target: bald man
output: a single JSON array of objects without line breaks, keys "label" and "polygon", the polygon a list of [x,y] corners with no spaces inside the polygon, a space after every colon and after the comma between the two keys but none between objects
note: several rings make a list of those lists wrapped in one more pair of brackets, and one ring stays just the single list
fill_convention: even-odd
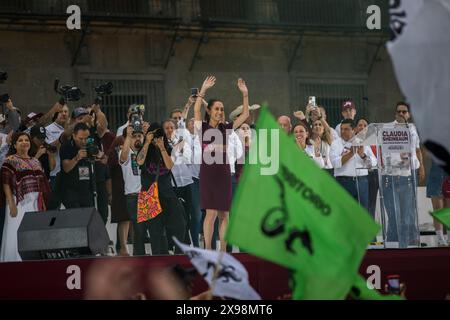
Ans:
[{"label": "bald man", "polygon": [[292,126],[290,118],[288,116],[282,115],[284,116],[280,116],[277,121],[280,126],[284,129],[287,134],[291,134],[290,133],[292,129]]}]

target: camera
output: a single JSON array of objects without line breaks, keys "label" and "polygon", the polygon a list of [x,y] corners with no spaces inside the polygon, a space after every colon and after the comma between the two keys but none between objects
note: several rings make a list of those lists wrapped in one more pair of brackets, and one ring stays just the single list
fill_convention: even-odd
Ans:
[{"label": "camera", "polygon": [[[0,95],[0,103],[7,103],[10,98],[10,97],[7,93],[5,94]],[[8,76],[8,74],[6,72],[2,71],[0,71],[0,83],[2,83],[7,80]]]},{"label": "camera", "polygon": [[191,88],[191,95],[195,98],[197,98],[198,94],[198,88]]},{"label": "camera", "polygon": [[7,103],[10,98],[9,94],[2,94],[4,95],[0,95],[0,103]]},{"label": "camera", "polygon": [[159,128],[155,130],[154,135],[153,134],[154,139],[157,139],[161,137],[164,137],[164,132],[162,128]]},{"label": "camera", "polygon": [[8,79],[8,75],[7,72],[1,71],[0,72],[0,83],[2,83]]},{"label": "camera", "polygon": [[55,79],[54,86],[54,88],[55,92],[61,95],[60,103],[63,104],[67,101],[77,101],[81,99],[84,95],[84,93],[78,87],[69,85],[64,85],[59,87],[59,79]]},{"label": "camera", "polygon": [[87,157],[89,161],[95,161],[95,159],[99,152],[99,148],[95,142],[94,138],[90,137],[87,140],[86,147]]},{"label": "camera", "polygon": [[97,94],[97,96],[94,103],[96,104],[100,104],[103,100],[103,96],[109,95],[112,94],[113,85],[111,82],[107,82],[95,87],[94,86],[94,90]]},{"label": "camera", "polygon": [[135,132],[139,132],[143,133],[143,128],[141,118],[139,114],[135,113],[130,116],[130,123],[133,128],[134,133]]}]

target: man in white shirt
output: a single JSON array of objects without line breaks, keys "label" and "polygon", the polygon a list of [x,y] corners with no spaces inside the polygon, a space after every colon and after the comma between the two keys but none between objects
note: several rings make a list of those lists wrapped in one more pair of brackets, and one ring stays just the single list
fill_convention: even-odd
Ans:
[{"label": "man in white shirt", "polygon": [[187,129],[189,133],[190,141],[189,146],[191,150],[191,157],[190,164],[187,166],[189,167],[193,182],[191,185],[192,205],[191,216],[191,228],[190,230],[194,247],[199,247],[199,236],[202,225],[202,213],[200,205],[200,198],[199,179],[200,167],[202,160],[202,150],[199,136],[194,133],[194,117],[187,122]]},{"label": "man in white shirt", "polygon": [[332,142],[330,153],[330,159],[333,165],[335,178],[341,185],[345,189],[365,208],[368,209],[368,169],[377,165],[377,160],[369,146],[362,146],[356,147],[352,146],[352,139],[354,136],[354,122],[348,118],[342,121],[340,128],[342,137]]},{"label": "man in white shirt", "polygon": [[[57,112],[53,117],[53,122],[49,125],[45,127],[46,134],[46,138],[45,142],[59,148],[61,145],[60,138],[62,133],[63,135],[65,128],[65,126],[69,119],[69,109],[67,105],[64,105],[61,112]],[[59,152],[57,152],[55,156],[56,165],[54,169],[50,173],[50,184],[53,191],[55,186],[56,176],[61,170],[61,165],[60,161]]]},{"label": "man in white shirt", "polygon": [[[356,106],[354,102],[350,100],[346,100],[348,101],[344,101],[341,108],[341,113],[344,120],[349,119],[353,121],[354,121],[356,114]],[[341,132],[340,127],[342,122],[336,126],[335,131],[340,137]]]},{"label": "man in white shirt", "polygon": [[[141,171],[136,159],[139,151],[142,147],[144,139],[143,133],[139,132],[135,132],[131,126],[128,126],[124,134],[125,139],[122,148],[119,152],[119,164],[121,165],[124,182],[124,191],[126,198],[126,205],[128,213],[133,224],[134,235],[133,244],[133,255],[145,255],[145,236],[148,226],[148,222],[137,223],[137,211],[138,195],[141,190]],[[121,244],[120,255],[126,255],[126,240],[128,237],[128,228],[121,228],[125,234],[120,237],[125,243]]]},{"label": "man in white shirt", "polygon": [[421,181],[425,179],[425,175],[420,148],[420,140],[416,129],[414,125],[409,123],[410,117],[409,105],[403,101],[396,104],[396,120],[389,125],[405,128],[405,124],[409,130],[410,142],[410,153],[396,153],[382,154],[383,167],[382,170],[383,196],[384,204],[388,218],[388,223],[386,237],[386,242],[391,243],[398,243],[400,248],[405,248],[409,246],[420,246],[419,237],[416,196],[417,179],[416,174],[417,170]]}]

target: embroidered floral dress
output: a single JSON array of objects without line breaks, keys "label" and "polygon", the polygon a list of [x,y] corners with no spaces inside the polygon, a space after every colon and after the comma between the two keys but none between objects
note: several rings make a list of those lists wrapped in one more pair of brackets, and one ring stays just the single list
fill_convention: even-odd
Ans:
[{"label": "embroidered floral dress", "polygon": [[[3,236],[0,254],[0,261],[22,261],[18,251],[17,231],[26,212],[41,211],[45,210],[45,200],[50,193],[50,188],[42,168],[38,160],[34,158],[28,159],[19,157],[18,155],[11,155],[6,158],[1,168],[1,199],[6,208],[5,211],[5,222],[3,232]],[[5,198],[3,187],[4,184],[9,185],[15,202],[17,207],[17,217],[11,217],[9,205]]]}]

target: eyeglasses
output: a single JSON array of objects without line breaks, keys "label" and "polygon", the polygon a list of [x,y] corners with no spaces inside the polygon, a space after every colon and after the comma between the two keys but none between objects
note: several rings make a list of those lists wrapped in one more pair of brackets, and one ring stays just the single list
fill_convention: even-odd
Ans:
[{"label": "eyeglasses", "polygon": [[408,112],[408,110],[397,110],[397,113],[400,114],[407,114]]}]

